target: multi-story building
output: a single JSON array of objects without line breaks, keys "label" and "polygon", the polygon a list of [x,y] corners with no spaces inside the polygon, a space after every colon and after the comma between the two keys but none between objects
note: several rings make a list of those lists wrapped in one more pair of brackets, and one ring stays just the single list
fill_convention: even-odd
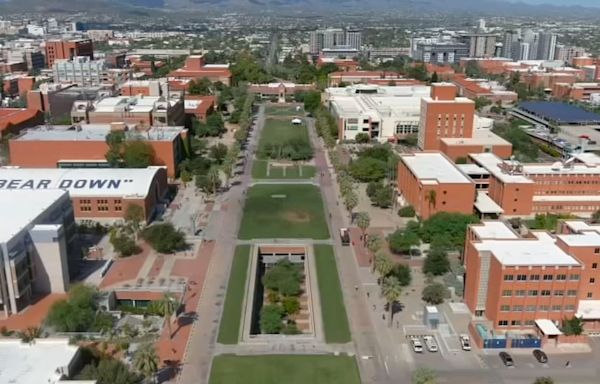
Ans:
[{"label": "multi-story building", "polygon": [[21,109],[19,108],[0,108],[0,139],[7,135],[17,135],[21,130],[44,122],[44,117],[42,112],[34,108]]},{"label": "multi-story building", "polygon": [[70,60],[77,56],[86,56],[93,60],[93,42],[89,39],[79,39],[77,40],[49,40],[45,42],[46,63],[48,68],[52,68],[56,60]]},{"label": "multi-story building", "polygon": [[515,30],[509,30],[504,33],[503,43],[502,50],[502,57],[511,59],[518,60],[517,49],[519,45],[518,44],[520,36],[520,32]]},{"label": "multi-story building", "polygon": [[423,220],[438,212],[456,212],[466,214],[473,213],[476,198],[475,183],[466,175],[449,159],[440,152],[421,152],[412,154],[401,155],[398,167],[397,187],[400,197],[407,204],[413,206],[417,215]]},{"label": "multi-story building", "polygon": [[345,45],[347,45],[354,49],[361,50],[362,48],[362,32],[358,29],[352,28],[350,28],[346,30],[345,37]]},{"label": "multi-story building", "polygon": [[194,55],[187,58],[184,66],[169,73],[168,77],[174,79],[183,80],[187,79],[192,80],[196,80],[205,78],[213,82],[220,82],[228,86],[232,84],[232,74],[229,68],[229,64],[205,64],[204,57]]},{"label": "multi-story building", "polygon": [[600,83],[593,82],[595,83],[576,83],[572,84],[566,83],[557,83],[553,85],[552,90],[552,96],[557,99],[565,99],[577,101],[584,101],[588,102],[592,100],[595,95],[600,95]]},{"label": "multi-story building", "polygon": [[421,150],[440,150],[440,138],[468,138],[472,137],[473,133],[475,110],[475,104],[472,100],[462,97],[456,97],[457,91],[457,87],[450,83],[437,83],[432,84],[430,96],[421,98],[419,127],[418,134],[418,145]]},{"label": "multi-story building", "polygon": [[563,227],[567,229],[567,234],[552,235],[542,231],[533,231],[523,238],[503,222],[492,221],[469,226],[465,248],[465,302],[475,316],[490,320],[495,329],[529,329],[542,328],[540,321],[552,321],[556,334],[560,334],[558,328],[564,320],[576,316],[583,319],[585,329],[597,329],[600,323],[600,289],[596,283],[599,278],[598,263],[600,256],[600,234],[597,228],[581,222],[570,222]]},{"label": "multi-story building", "polygon": [[329,86],[338,86],[341,84],[351,85],[352,84],[370,84],[394,86],[422,85],[422,82],[412,79],[407,78],[395,72],[377,71],[340,71],[336,72],[333,72],[328,75]]},{"label": "multi-story building", "polygon": [[458,88],[459,95],[474,100],[478,98],[483,98],[494,104],[500,103],[505,105],[515,103],[518,99],[517,92],[509,91],[502,85],[497,82],[484,79],[470,79],[463,76],[455,76],[452,81]]},{"label": "multi-story building", "polygon": [[122,96],[139,96],[139,95],[155,97],[163,96],[170,99],[169,85],[167,79],[154,79],[152,80],[131,80],[126,82],[121,85],[120,90]]},{"label": "multi-story building", "polygon": [[537,58],[539,60],[554,60],[556,55],[557,35],[554,33],[547,32],[542,32],[539,36],[539,42]]},{"label": "multi-story building", "polygon": [[325,92],[325,100],[331,112],[336,119],[339,127],[338,136],[339,140],[353,140],[358,133],[368,133],[371,138],[382,142],[411,134],[416,134],[419,128],[420,112],[420,99],[430,93],[430,87],[421,85],[407,86],[354,85],[344,88],[328,88]]},{"label": "multi-story building", "polygon": [[502,207],[506,216],[530,216],[535,214],[554,213],[585,215],[589,215],[600,208],[600,157],[590,153],[579,154],[565,162],[547,163],[537,164],[533,163],[523,164],[514,160],[503,160],[492,153],[479,153],[470,155],[471,160],[486,170],[490,175],[488,194],[498,205]]},{"label": "multi-story building", "polygon": [[71,112],[72,123],[104,124],[108,124],[116,122],[122,122],[126,124],[152,126],[179,126],[184,124],[184,106],[181,98],[172,98],[168,99],[164,96],[156,97],[148,97],[142,95],[138,96],[127,96],[107,97],[97,101],[77,101],[73,104]]},{"label": "multi-story building", "polygon": [[469,56],[469,46],[463,43],[448,41],[439,41],[429,42],[423,41],[425,42],[416,42],[414,53],[412,56],[413,59],[427,63],[442,64],[455,64],[459,63],[461,58]]},{"label": "multi-story building", "polygon": [[88,57],[82,57],[75,57],[71,60],[55,60],[53,67],[53,78],[55,83],[62,83],[75,84],[82,86],[113,85],[118,86],[129,80],[132,74],[132,69],[108,69],[103,59],[96,60],[92,60]]},{"label": "multi-story building", "polygon": [[142,140],[148,143],[154,150],[154,158],[152,164],[166,166],[168,176],[174,178],[177,174],[177,166],[185,157],[184,145],[187,140],[187,130],[182,127],[129,127],[121,123],[103,124],[68,126],[40,126],[22,131],[20,135],[9,141],[10,155],[10,164],[25,168],[69,168],[73,167],[96,168],[109,167],[105,157],[109,148],[106,142],[107,134],[119,131],[123,132],[124,140]]},{"label": "multi-story building", "polygon": [[309,45],[310,53],[315,56],[319,55],[323,49],[335,49],[337,48],[352,49],[358,52],[362,49],[362,32],[359,30],[354,28],[350,28],[346,30],[339,28],[330,28],[328,29],[312,31],[310,33],[310,40]]},{"label": "multi-story building", "polygon": [[[264,99],[276,99],[280,102],[291,101],[294,96],[298,93],[315,90],[316,86],[313,84],[298,84],[294,83],[283,82],[279,83],[255,84],[250,84],[248,88],[248,92],[258,95],[259,98]],[[189,99],[186,96],[186,101]]]},{"label": "multi-story building", "polygon": [[68,192],[58,189],[52,189],[37,191],[7,188],[9,182],[0,176],[0,210],[4,219],[0,221],[0,258],[2,265],[0,276],[0,308],[6,316],[17,314],[27,307],[36,297],[53,293],[65,293],[69,286],[69,275],[75,273],[76,259],[74,249],[75,221]]},{"label": "multi-story building", "polygon": [[460,36],[459,40],[465,44],[469,47],[469,51],[468,56],[473,58],[488,57],[493,57],[495,53],[496,45],[496,35],[492,34],[484,33],[471,33],[467,34],[464,34]]},{"label": "multi-story building", "polygon": [[[83,168],[64,169],[52,168],[26,168],[8,167],[0,169],[0,193],[10,190],[17,190],[31,207],[38,207],[38,213],[43,210],[37,205],[37,198],[29,193],[42,193],[59,190],[67,191],[73,208],[64,206],[54,212],[54,217],[61,212],[72,214],[79,223],[101,223],[110,224],[123,221],[129,204],[137,205],[143,209],[143,221],[150,222],[165,209],[168,187],[165,167],[154,167],[130,169],[122,168],[99,168],[95,169]],[[13,211],[11,206],[1,211],[13,219],[19,215],[19,211]],[[13,232],[14,223],[3,219],[1,228],[9,224],[8,230]],[[6,203],[7,199],[0,199],[0,204]]]},{"label": "multi-story building", "polygon": [[573,62],[575,58],[581,57],[585,57],[588,55],[586,49],[581,47],[573,46],[568,46],[557,44],[555,56],[555,60],[559,60],[565,62],[563,63],[571,64],[575,66],[577,65]]}]

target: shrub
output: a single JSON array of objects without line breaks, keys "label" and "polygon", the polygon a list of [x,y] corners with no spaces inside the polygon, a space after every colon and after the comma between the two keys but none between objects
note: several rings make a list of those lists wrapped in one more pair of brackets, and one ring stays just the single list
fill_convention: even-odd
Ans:
[{"label": "shrub", "polygon": [[269,268],[263,277],[263,284],[265,288],[279,293],[285,296],[297,296],[300,292],[300,284],[303,278],[301,270],[295,265],[286,259],[280,261],[273,266]]},{"label": "shrub", "polygon": [[438,248],[430,249],[430,250],[424,262],[423,269],[424,274],[431,274],[437,276],[444,274],[450,270],[450,264],[447,253],[442,249]]},{"label": "shrub", "polygon": [[292,322],[290,322],[284,326],[281,331],[282,334],[289,335],[296,335],[301,333],[296,324]]},{"label": "shrub", "polygon": [[284,310],[287,315],[292,315],[298,313],[300,309],[300,304],[299,300],[295,297],[284,297],[282,301],[282,305]]},{"label": "shrub", "polygon": [[411,247],[419,245],[420,241],[417,233],[413,231],[398,229],[388,237],[389,247],[391,251],[397,254],[406,254],[410,251]]},{"label": "shrub", "polygon": [[396,264],[393,268],[389,275],[392,275],[396,277],[400,283],[401,286],[409,286],[412,280],[411,270],[409,266],[402,264]]},{"label": "shrub", "polygon": [[361,132],[356,135],[355,138],[356,143],[365,144],[363,143],[368,143],[371,141],[370,137],[368,133]]},{"label": "shrub", "polygon": [[137,254],[141,252],[141,248],[137,245],[135,241],[132,237],[122,233],[113,233],[110,237],[110,241],[115,251],[122,257],[126,257],[131,256]]},{"label": "shrub", "polygon": [[279,305],[271,304],[265,306],[261,309],[260,316],[260,326],[262,333],[269,334],[276,334],[280,332],[283,326],[282,322],[283,314],[283,309]]},{"label": "shrub", "polygon": [[398,210],[398,215],[401,217],[414,217],[416,214],[414,207],[410,205],[408,205],[403,207]]},{"label": "shrub", "polygon": [[445,298],[449,297],[449,292],[443,284],[439,283],[434,283],[425,287],[422,292],[422,299],[426,302],[430,304],[435,305],[443,303]]}]

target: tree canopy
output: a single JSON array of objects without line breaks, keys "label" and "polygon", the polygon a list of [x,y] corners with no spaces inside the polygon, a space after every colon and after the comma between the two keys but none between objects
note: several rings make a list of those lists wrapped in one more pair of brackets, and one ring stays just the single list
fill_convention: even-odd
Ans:
[{"label": "tree canopy", "polygon": [[176,229],[171,223],[159,223],[147,227],[142,231],[142,236],[152,247],[155,251],[166,254],[173,253],[187,249],[188,245],[185,240],[185,235],[181,231]]},{"label": "tree canopy", "polygon": [[321,93],[318,91],[309,91],[304,93],[304,106],[305,110],[312,112],[314,112],[320,106],[321,102]]},{"label": "tree canopy", "polygon": [[573,318],[567,319],[568,318],[563,319],[563,325],[561,330],[566,336],[575,335],[579,335],[583,333],[583,320],[575,316],[571,317]]},{"label": "tree canopy", "polygon": [[112,328],[113,324],[112,315],[102,312],[98,312],[96,302],[98,294],[97,290],[90,286],[82,284],[77,284],[70,287],[68,299],[55,302],[50,309],[45,322],[59,332],[78,332],[99,331]]},{"label": "tree canopy", "polygon": [[76,379],[81,380],[96,380],[96,384],[138,384],[142,382],[142,377],[130,371],[126,365],[120,361],[112,358],[103,357],[98,361],[94,361],[83,367],[82,371],[77,375]]},{"label": "tree canopy", "polygon": [[446,287],[442,284],[436,282],[425,287],[422,292],[422,300],[430,304],[435,305],[443,303],[446,297],[448,297],[448,291]]},{"label": "tree canopy", "polygon": [[285,296],[295,296],[299,294],[301,289],[301,283],[303,279],[303,274],[300,268],[296,265],[285,259],[283,259],[268,269],[263,277],[263,284],[265,288],[279,293]]},{"label": "tree canopy", "polygon": [[442,275],[446,273],[450,270],[450,262],[448,258],[447,252],[442,249],[438,248],[432,248],[429,252],[425,259],[423,266],[423,272],[426,274],[431,274],[437,276]]},{"label": "tree canopy", "polygon": [[123,148],[122,157],[125,167],[130,168],[145,168],[153,164],[155,153],[153,147],[147,142],[143,140],[129,140],[124,143]]},{"label": "tree canopy", "polygon": [[479,222],[479,220],[476,216],[457,213],[444,212],[440,212],[433,215],[423,222],[421,229],[421,237],[424,242],[430,243],[435,240],[441,243],[445,243],[456,249],[463,250],[467,226]]},{"label": "tree canopy", "polygon": [[391,251],[397,254],[408,254],[413,246],[418,246],[420,243],[418,233],[414,231],[410,230],[406,230],[398,229],[388,237],[389,246]]}]

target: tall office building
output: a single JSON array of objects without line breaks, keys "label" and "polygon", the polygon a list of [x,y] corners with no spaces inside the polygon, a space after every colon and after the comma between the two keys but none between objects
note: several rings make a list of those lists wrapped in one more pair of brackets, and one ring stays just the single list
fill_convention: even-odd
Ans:
[{"label": "tall office building", "polygon": [[539,60],[554,60],[556,51],[557,35],[553,33],[543,33],[543,32],[539,34],[539,40],[537,58]]},{"label": "tall office building", "polygon": [[495,53],[496,40],[496,36],[492,34],[480,33],[468,33],[470,34],[465,34],[460,37],[460,41],[467,45],[469,48],[469,57],[477,58],[486,57],[493,57]]},{"label": "tall office building", "polygon": [[359,50],[361,49],[362,45],[362,34],[360,30],[356,29],[348,29],[346,32],[345,40],[345,44],[352,48]]},{"label": "tall office building", "polygon": [[340,29],[328,29],[323,31],[324,39],[324,48],[335,48],[339,46],[345,45],[345,34],[344,30]]},{"label": "tall office building", "polygon": [[502,55],[503,57],[508,58],[515,59],[518,50],[514,48],[518,48],[519,37],[520,37],[519,31],[514,30],[510,30],[505,32],[503,40],[503,44]]},{"label": "tall office building", "polygon": [[525,42],[520,42],[519,45],[519,51],[518,60],[529,60],[530,58],[529,53],[530,55],[530,44]]},{"label": "tall office building", "polygon": [[310,34],[310,53],[316,55],[324,48],[324,36],[322,32],[323,31],[316,30],[318,31],[311,31]]},{"label": "tall office building", "polygon": [[86,56],[93,60],[93,45],[91,39],[79,39],[77,40],[49,40],[45,42],[46,62],[48,68],[52,68],[55,60],[70,60],[77,56]]}]

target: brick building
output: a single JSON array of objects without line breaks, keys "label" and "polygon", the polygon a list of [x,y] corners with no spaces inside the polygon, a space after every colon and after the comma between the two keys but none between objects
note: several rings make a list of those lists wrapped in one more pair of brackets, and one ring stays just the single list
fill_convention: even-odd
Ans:
[{"label": "brick building", "polygon": [[598,329],[600,322],[600,286],[594,282],[600,278],[598,263],[600,255],[600,234],[597,229],[582,222],[568,222],[566,234],[552,235],[543,231],[533,231],[524,236],[519,235],[503,222],[493,221],[469,226],[465,248],[465,302],[474,315],[491,321],[495,329],[539,329],[539,320],[549,320],[557,326],[566,318],[577,316],[584,320],[584,327],[589,330]]},{"label": "brick building", "polygon": [[418,142],[419,148],[423,150],[440,150],[440,138],[468,138],[472,137],[474,124],[475,108],[475,103],[471,100],[461,97],[456,97],[457,89],[455,85],[448,83],[436,83],[431,85],[431,93],[430,97],[425,97],[421,99],[421,116],[419,125]]},{"label": "brick building", "polygon": [[206,122],[207,116],[214,112],[216,105],[216,96],[185,95],[184,103],[186,118],[194,116],[197,119],[202,122]]},{"label": "brick building", "polygon": [[72,123],[105,124],[109,124],[115,122],[121,122],[129,124],[152,126],[176,126],[184,124],[184,106],[182,100],[178,98],[167,98],[163,96],[157,97],[148,97],[141,95],[131,97],[125,96],[107,97],[95,102],[85,101],[76,101],[73,105],[71,112]]},{"label": "brick building", "polygon": [[0,139],[4,136],[8,134],[16,135],[17,134],[24,129],[44,122],[44,116],[42,112],[36,109],[5,108],[0,108]]},{"label": "brick building", "polygon": [[121,168],[99,169],[90,169],[80,168],[76,169],[26,168],[0,168],[0,190],[53,190],[60,189],[68,191],[72,204],[75,219],[80,222],[97,222],[110,224],[123,221],[128,205],[132,204],[140,206],[143,210],[145,222],[149,222],[162,212],[166,203],[165,199],[168,189],[166,169],[162,167],[149,167],[144,169],[129,169]]},{"label": "brick building", "polygon": [[206,78],[212,82],[221,82],[225,85],[230,86],[232,83],[232,74],[229,68],[229,64],[205,64],[204,58],[201,56],[192,55],[187,58],[184,66],[169,73],[168,77],[181,80],[189,79],[190,80],[194,80]]},{"label": "brick building", "polygon": [[93,44],[91,39],[76,39],[74,40],[49,40],[45,42],[46,64],[48,68],[52,68],[56,60],[71,60],[77,56],[86,56],[93,60]]},{"label": "brick building", "polygon": [[[592,154],[585,154],[586,162],[577,160],[578,155],[564,162],[548,163],[529,163],[525,164],[512,160],[503,160],[492,153],[470,154],[471,161],[485,169],[490,174],[488,192],[489,196],[502,208],[506,216],[530,216],[535,214],[552,213],[570,213],[578,215],[589,215],[600,208],[600,158]],[[592,157],[598,158],[594,161],[588,161]]]},{"label": "brick building", "polygon": [[300,84],[284,82],[280,82],[278,83],[256,84],[250,84],[248,88],[248,92],[255,94],[262,99],[277,99],[279,102],[292,101],[296,93],[304,92],[314,90],[317,88],[314,84]]},{"label": "brick building", "polygon": [[122,130],[127,140],[143,140],[152,146],[155,154],[153,165],[165,166],[169,177],[176,178],[178,165],[185,157],[185,143],[188,139],[188,131],[182,127],[129,127],[121,123],[101,124],[70,126],[40,126],[23,131],[20,135],[9,141],[11,165],[27,168],[65,168],[80,167],[87,168],[108,167],[105,156],[109,148],[106,142],[106,137],[109,133]]},{"label": "brick building", "polygon": [[426,219],[437,212],[455,212],[467,214],[473,213],[476,196],[475,189],[475,183],[466,175],[449,159],[440,152],[421,152],[407,155],[401,155],[398,167],[397,188],[402,199],[408,204],[414,207],[416,214],[422,219]]}]

